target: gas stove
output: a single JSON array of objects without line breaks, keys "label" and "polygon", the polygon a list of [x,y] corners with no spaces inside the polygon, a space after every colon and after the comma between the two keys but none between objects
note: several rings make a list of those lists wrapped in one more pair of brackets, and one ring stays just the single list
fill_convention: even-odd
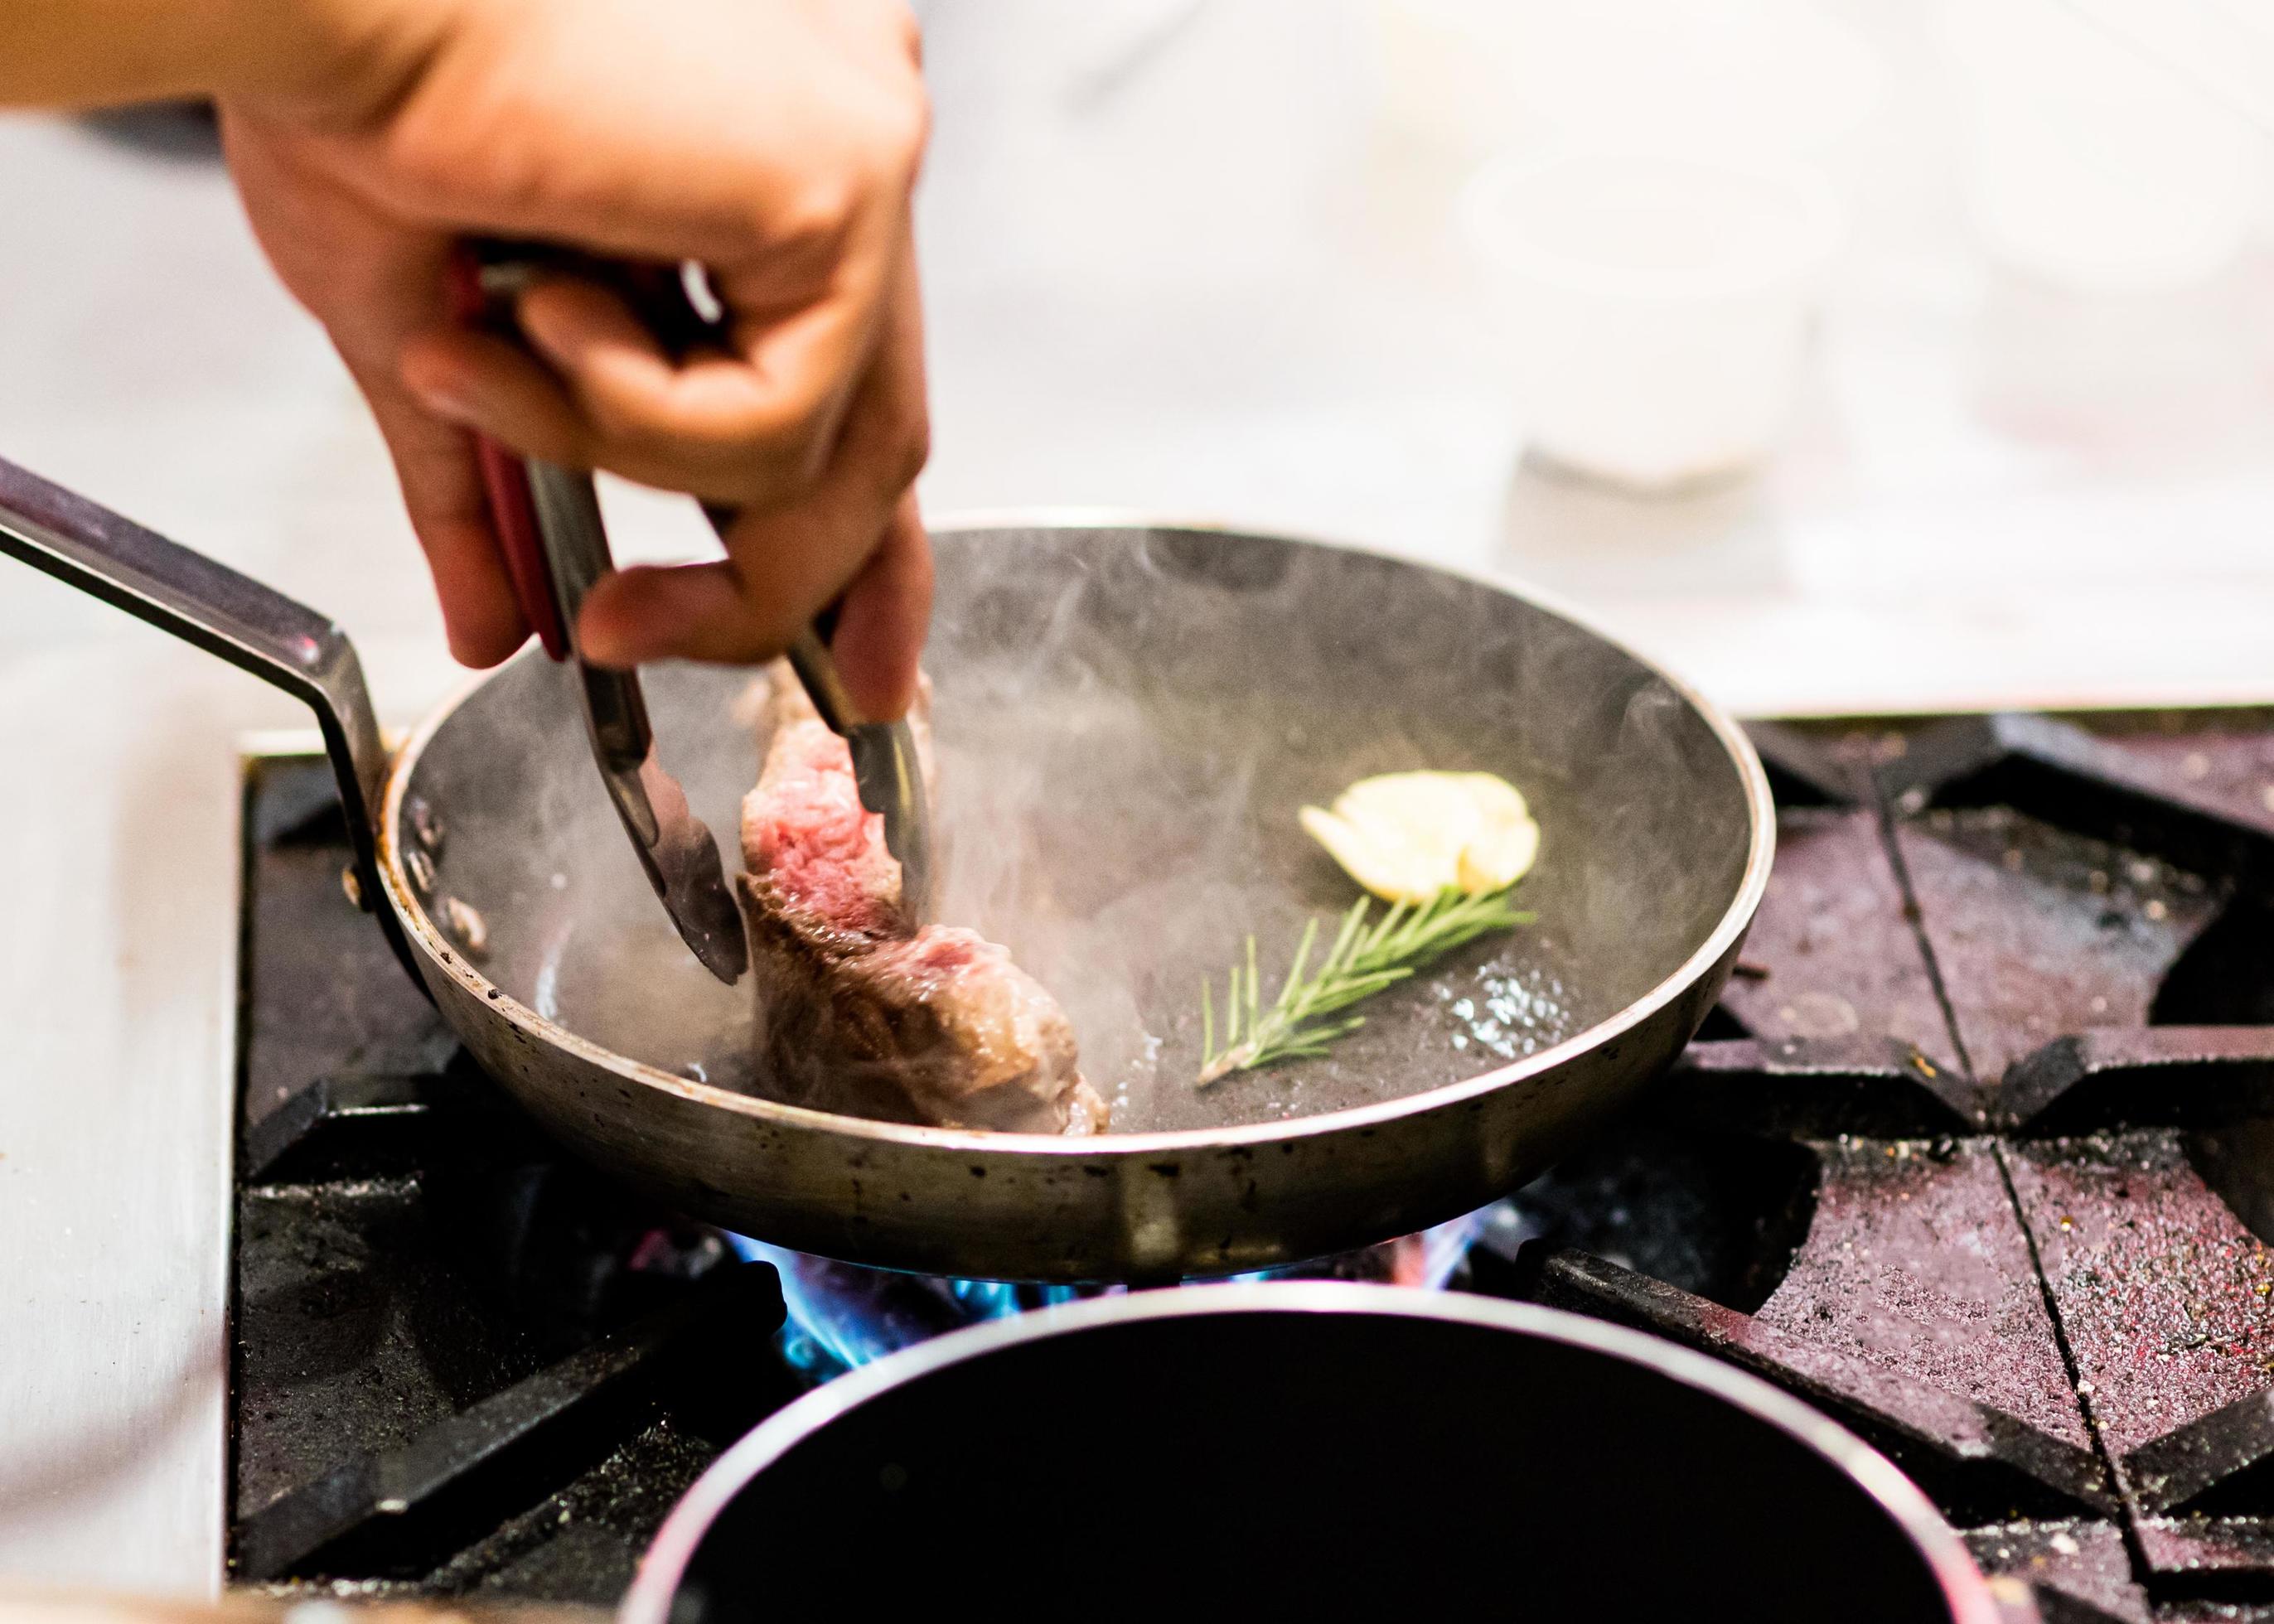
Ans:
[{"label": "gas stove", "polygon": [[[1780,799],[1780,849],[1766,901],[1722,1004],[1664,1086],[1608,1138],[1508,1199],[1433,1232],[1302,1270],[1527,1298],[1630,1324],[1729,1359],[1804,1397],[1878,1444],[1938,1500],[1988,1572],[2027,1582],[2047,1619],[2274,1618],[2274,716],[2226,711],[2064,721],[2024,715],[1754,730]],[[1052,1296],[1034,1288],[887,1275],[778,1252],[659,1211],[553,1152],[474,1069],[337,891],[344,846],[320,762],[260,761],[247,781],[241,1132],[237,1222],[231,1574],[242,1584],[613,1602],[670,1503],[742,1430],[847,1365]]]}]

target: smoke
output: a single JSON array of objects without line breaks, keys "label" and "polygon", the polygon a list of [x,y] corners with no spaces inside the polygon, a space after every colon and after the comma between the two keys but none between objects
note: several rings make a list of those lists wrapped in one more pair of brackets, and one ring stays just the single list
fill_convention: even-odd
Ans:
[{"label": "smoke", "polygon": [[1254,764],[1231,759],[1213,771],[1194,771],[1186,741],[1156,733],[1142,703],[1096,680],[1070,643],[1050,667],[1076,679],[1042,704],[1012,668],[997,666],[983,693],[957,692],[955,717],[940,724],[938,811],[945,860],[940,914],[998,941],[1058,998],[1080,1038],[1084,1076],[1114,1108],[1117,1128],[1149,1117],[1164,1049],[1155,1011],[1197,993],[1197,977],[1166,985],[1165,966],[1195,963],[1220,941],[1219,921],[1255,917],[1261,887],[1230,877],[1264,870],[1254,816]]},{"label": "smoke", "polygon": [[[996,940],[1056,996],[1077,1030],[1085,1076],[1113,1108],[1114,1132],[1225,1125],[1359,1106],[1438,1086],[1546,1047],[1640,996],[1688,958],[1727,905],[1745,854],[1743,793],[1717,740],[1680,696],[1614,647],[1488,587],[1383,560],[1237,537],[1173,532],[1015,530],[940,538],[940,597],[931,649],[940,918]],[[752,996],[713,982],[678,944],[628,848],[588,757],[568,673],[531,661],[483,689],[479,726],[446,729],[418,776],[451,824],[439,885],[486,914],[493,940],[484,969],[509,993],[618,1053],[734,1087],[752,1082]],[[1419,767],[1497,771],[1525,790],[1543,828],[1542,855],[1521,897],[1540,923],[1475,946],[1364,1007],[1367,1024],[1322,1058],[1198,1088],[1201,984],[1239,960],[1253,933],[1269,995],[1306,921],[1349,907],[1356,888],[1299,830],[1295,811],[1371,773]],[[738,802],[757,777],[759,742],[740,705],[747,673],[665,666],[646,673],[660,752],[739,870]]]},{"label": "smoke", "polygon": [[[1243,573],[1240,550],[1162,555],[1125,546],[1088,557],[1079,542],[1044,535],[1035,544],[953,546],[933,658],[943,916],[1003,943],[1058,998],[1080,1037],[1084,1075],[1112,1107],[1114,1131],[1133,1132],[1280,1114],[1283,1097],[1198,1096],[1200,985],[1234,962],[1253,931],[1269,956],[1319,906],[1347,906],[1350,888],[1294,830],[1295,805],[1338,787],[1321,775],[1289,774],[1290,764],[1341,752],[1335,726],[1266,680],[1223,680],[1247,663],[1258,626],[1242,622],[1243,597],[1273,590],[1276,572]],[[1417,748],[1393,720],[1368,733],[1410,764]]]},{"label": "smoke", "polygon": [[[1058,996],[1081,1035],[1085,1074],[1114,1107],[1114,1131],[1213,1126],[1342,1109],[1437,1086],[1555,1043],[1645,992],[1686,959],[1725,905],[1744,852],[1743,793],[1703,719],[1666,684],[1592,635],[1483,585],[1378,559],[1227,535],[1043,531],[941,538],[941,600],[932,650],[944,917],[999,940]],[[1322,1058],[1198,1089],[1200,986],[1239,960],[1252,932],[1269,996],[1306,921],[1348,908],[1358,890],[1299,831],[1295,812],[1367,774],[1419,767],[1500,772],[1532,795],[1545,833],[1540,868],[1524,892],[1540,925],[1475,945],[1365,1008],[1367,1025]]]}]

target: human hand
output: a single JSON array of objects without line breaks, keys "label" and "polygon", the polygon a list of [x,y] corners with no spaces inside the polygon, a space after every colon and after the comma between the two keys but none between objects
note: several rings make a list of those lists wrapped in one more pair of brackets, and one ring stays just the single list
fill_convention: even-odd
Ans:
[{"label": "human hand", "polygon": [[[249,216],[280,276],[328,330],[387,437],[459,658],[493,665],[527,635],[489,523],[469,430],[546,461],[598,469],[740,508],[721,563],[620,573],[587,598],[576,635],[588,657],[619,665],[667,656],[739,662],[769,658],[841,593],[834,651],[855,703],[879,720],[899,715],[911,698],[931,590],[930,555],[910,490],[928,446],[922,335],[908,204],[926,123],[913,24],[894,0],[328,0],[356,22],[327,36],[353,44],[337,64],[222,95],[225,140]],[[613,293],[581,280],[540,279],[517,297],[524,348],[450,320],[446,268],[455,244],[469,236],[536,240],[640,262],[700,261],[727,313],[729,348],[672,358]]]}]

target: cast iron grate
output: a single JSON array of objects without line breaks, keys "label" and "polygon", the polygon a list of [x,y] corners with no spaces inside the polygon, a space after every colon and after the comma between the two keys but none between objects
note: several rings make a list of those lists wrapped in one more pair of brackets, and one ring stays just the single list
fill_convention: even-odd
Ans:
[{"label": "cast iron grate", "polygon": [[230,1564],[238,1583],[348,1587],[373,1594],[494,1594],[601,1604],[620,1595],[664,1514],[725,1445],[800,1389],[770,1351],[783,1311],[773,1269],[738,1260],[720,1236],[654,1208],[551,1150],[463,1057],[394,965],[379,934],[340,899],[343,835],[320,763],[258,763],[247,779],[242,1133],[239,1146],[233,1353],[234,1477]]},{"label": "cast iron grate", "polygon": [[1722,1355],[1811,1399],[1884,1447],[1963,1526],[1986,1568],[2032,1580],[2049,1617],[2274,1616],[2274,1267],[2263,1239],[2274,1215],[2274,732],[2182,725],[2100,736],[2040,717],[1987,717],[1849,737],[1760,729],[1781,803],[1779,864],[1717,1040],[1695,1043],[1665,1090],[1653,1131],[1746,1134],[1812,1158],[1798,1244],[1752,1266],[1783,1273],[1757,1302],[1679,1279],[1546,1225],[1505,1266],[1515,1289],[1541,1300],[1627,1321]]}]

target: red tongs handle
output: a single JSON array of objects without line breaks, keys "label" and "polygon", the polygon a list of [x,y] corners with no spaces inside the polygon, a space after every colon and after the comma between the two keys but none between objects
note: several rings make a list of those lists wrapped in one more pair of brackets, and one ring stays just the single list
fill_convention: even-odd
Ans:
[{"label": "red tongs handle", "polygon": [[[540,534],[529,474],[523,459],[485,435],[475,433],[475,449],[490,514],[517,603],[546,652],[553,661],[564,660],[571,652],[571,642],[556,599]],[[472,246],[461,244],[452,254],[448,282],[454,316],[466,324],[511,335],[512,323],[483,286],[481,260]]]}]

